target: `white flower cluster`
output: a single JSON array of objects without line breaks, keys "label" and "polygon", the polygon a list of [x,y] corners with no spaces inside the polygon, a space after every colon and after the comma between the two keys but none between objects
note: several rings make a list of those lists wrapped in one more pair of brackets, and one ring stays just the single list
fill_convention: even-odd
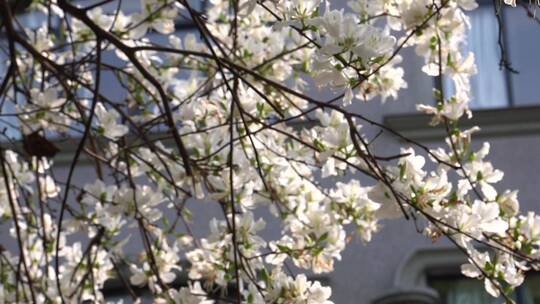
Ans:
[{"label": "white flower cluster", "polygon": [[[462,270],[465,275],[485,280],[486,289],[494,296],[505,295],[522,283],[526,270],[537,268],[540,255],[540,217],[534,214],[520,215],[517,191],[496,189],[504,174],[488,161],[489,143],[476,151],[470,140],[478,129],[460,130],[458,120],[469,112],[470,76],[476,73],[474,54],[462,52],[469,24],[465,12],[477,7],[475,0],[350,0],[347,9],[331,7],[330,1],[313,0],[237,1],[211,0],[204,13],[189,5],[190,1],[142,0],[139,10],[131,13],[100,4],[85,8],[64,0],[33,0],[33,7],[48,17],[38,28],[20,37],[14,20],[2,18],[8,39],[28,41],[10,53],[8,80],[2,102],[14,106],[18,132],[25,142],[25,153],[1,149],[0,217],[17,244],[16,248],[0,248],[0,302],[78,303],[82,301],[105,302],[103,288],[108,279],[122,281],[127,289],[148,286],[156,303],[211,303],[228,295],[243,303],[331,303],[331,289],[289,270],[289,262],[299,271],[332,272],[353,233],[367,243],[380,228],[380,220],[404,216],[423,222],[426,234],[434,240],[445,235],[470,258]],[[390,157],[377,155],[363,130],[362,123],[385,127],[345,108],[355,100],[395,99],[406,86],[400,50],[412,46],[425,63],[421,70],[429,75],[450,77],[456,90],[451,97],[436,91],[437,106],[418,104],[418,110],[433,116],[433,124],[443,124],[448,131],[447,146],[431,150],[413,142]],[[35,152],[31,138],[52,145],[46,138],[73,136],[81,135],[67,181],[56,175],[48,152]],[[212,218],[208,235],[193,230],[192,204],[213,204],[224,213],[221,218]],[[83,185],[71,179],[80,156],[92,162],[96,172],[82,177]],[[199,35],[175,33],[175,24],[184,17],[195,25]],[[312,83],[338,96],[324,102],[311,96]],[[188,274],[188,286],[176,288],[180,271]],[[67,34],[58,36],[49,25],[53,18]],[[277,236],[268,237],[267,223],[276,223]],[[121,98],[102,88],[123,87]],[[140,250],[136,255],[123,248],[136,244]],[[358,173],[367,176],[372,182],[359,182]],[[233,296],[223,292],[235,285]],[[335,183],[335,176],[347,177]]]}]

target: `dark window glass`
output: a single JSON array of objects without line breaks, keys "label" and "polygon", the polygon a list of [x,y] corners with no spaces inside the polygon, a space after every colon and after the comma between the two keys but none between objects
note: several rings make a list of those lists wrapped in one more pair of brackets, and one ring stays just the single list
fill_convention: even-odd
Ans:
[{"label": "dark window glass", "polygon": [[[443,275],[445,276],[428,276],[428,285],[439,292],[441,304],[499,304],[504,303],[503,297],[494,298],[485,291],[484,282],[478,280],[466,278],[457,275],[453,276]],[[518,304],[540,304],[540,274],[533,274],[528,276],[523,285],[517,288],[511,297]]]}]

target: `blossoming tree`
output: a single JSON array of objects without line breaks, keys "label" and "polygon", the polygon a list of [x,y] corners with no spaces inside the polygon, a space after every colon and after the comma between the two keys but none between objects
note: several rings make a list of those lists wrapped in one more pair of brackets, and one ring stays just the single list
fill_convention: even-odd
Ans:
[{"label": "blossoming tree", "polygon": [[[489,294],[509,298],[512,289],[522,283],[526,271],[539,266],[540,217],[532,213],[520,215],[516,191],[498,189],[494,186],[504,175],[486,160],[489,144],[475,151],[470,143],[477,128],[462,130],[457,123],[463,115],[471,117],[469,77],[476,72],[473,54],[462,51],[468,28],[465,12],[477,8],[475,0],[350,0],[346,11],[322,0],[211,0],[203,10],[186,0],[142,0],[138,12],[124,11],[122,0],[83,1],[35,0],[22,9],[34,12],[43,22],[33,30],[20,21],[21,1],[0,0],[1,29],[5,70],[0,86],[3,131],[0,158],[0,213],[3,227],[15,241],[13,246],[3,246],[0,251],[0,303],[55,303],[104,302],[102,289],[106,280],[118,279],[136,301],[138,295],[132,288],[147,286],[157,303],[209,303],[227,296],[229,301],[241,303],[331,303],[331,289],[288,271],[287,262],[300,269],[317,273],[331,272],[352,233],[369,242],[381,219],[402,217],[419,222],[427,238],[446,237],[468,257],[469,263],[461,267],[464,275],[483,280]],[[417,109],[432,116],[432,125],[443,125],[447,132],[446,145],[431,150],[346,106],[378,97],[397,99],[400,90],[406,88],[400,51],[412,47],[425,62],[421,70],[431,76],[444,76],[452,81],[456,92],[450,97],[435,89],[436,106],[417,104]],[[210,221],[210,234],[202,237],[191,229],[193,219],[187,200],[208,200],[219,206],[223,215]],[[371,125],[404,140],[405,146],[391,155],[377,155],[361,125]],[[66,179],[51,174],[58,149],[52,138],[70,138],[75,148]],[[95,180],[77,185],[73,175],[82,156],[95,164]],[[273,239],[262,238],[266,220],[256,215],[267,209],[279,224],[280,235]],[[187,20],[195,25],[196,33],[181,36],[174,31],[177,20]],[[116,99],[103,90],[103,82],[113,80],[125,95]],[[140,254],[131,256],[122,249],[131,238],[141,240]],[[315,85],[331,91],[334,97],[324,101],[308,93]],[[181,288],[173,284],[180,271],[188,273],[189,285]],[[342,175],[342,181],[323,188],[319,181]],[[368,177],[371,183],[359,182],[357,175]]]}]

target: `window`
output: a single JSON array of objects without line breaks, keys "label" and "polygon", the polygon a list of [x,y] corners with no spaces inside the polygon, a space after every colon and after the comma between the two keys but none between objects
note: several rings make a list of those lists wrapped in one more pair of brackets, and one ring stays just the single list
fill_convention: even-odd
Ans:
[{"label": "window", "polygon": [[[500,69],[501,50],[499,44],[499,27],[492,1],[479,1],[480,7],[467,13],[470,18],[471,28],[468,34],[467,44],[463,52],[474,52],[478,73],[471,78],[471,89],[472,93],[471,108],[476,109],[498,108],[540,105],[540,89],[537,84],[536,74],[540,66],[540,59],[538,55],[540,51],[540,24],[530,17],[536,12],[529,12],[527,8],[509,9],[505,7],[496,7],[500,12],[502,24],[501,37],[501,42],[506,54],[506,58],[510,65],[516,72],[512,72],[507,69]],[[453,85],[449,79],[443,79],[442,86],[446,96],[453,93]]]},{"label": "window", "polygon": [[[470,18],[471,28],[468,33],[466,44],[463,51],[466,54],[472,51],[475,55],[475,60],[478,72],[477,74],[472,76],[470,80],[472,95],[471,104],[471,108],[476,109],[494,108],[511,106],[513,103],[510,93],[509,71],[499,68],[500,56],[500,49],[498,43],[499,28],[495,14],[492,5],[482,5],[476,9],[467,13]],[[446,96],[453,95],[453,82],[448,78],[444,78],[442,84],[443,90]]]},{"label": "window", "polygon": [[[459,250],[451,247],[443,248],[423,248],[417,249],[404,259],[394,275],[394,286],[370,302],[374,304],[402,304],[406,303],[437,304],[501,304],[505,302],[502,298],[496,299],[489,295],[485,290],[483,281],[467,278],[460,273],[460,266],[467,262],[467,257]],[[516,289],[512,296],[516,304],[540,304],[540,272],[529,274],[522,285]]]},{"label": "window", "polygon": [[[433,276],[428,276],[428,285],[439,292],[440,300],[440,304],[499,304],[505,301],[501,298],[495,299],[485,291],[483,282],[478,280],[466,278],[462,276],[444,276],[437,275]],[[524,284],[516,289],[512,296],[513,300],[518,304],[540,304],[540,274],[533,274],[526,279]]]},{"label": "window", "polygon": [[[527,10],[524,8],[515,10],[509,9],[504,10],[504,30],[508,56],[513,66],[519,73],[510,75],[512,87],[512,97],[516,106],[535,105],[540,105],[540,89],[537,74],[540,67],[540,59],[538,55],[540,51],[540,25],[536,20],[527,17]],[[534,14],[535,7],[530,13]]]}]

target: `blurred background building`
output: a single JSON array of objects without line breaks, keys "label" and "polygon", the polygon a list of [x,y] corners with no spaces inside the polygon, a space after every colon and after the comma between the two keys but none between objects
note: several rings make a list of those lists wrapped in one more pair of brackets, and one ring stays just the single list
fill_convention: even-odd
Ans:
[{"label": "blurred background building", "polygon": [[[505,172],[504,180],[497,184],[498,189],[518,189],[522,213],[529,211],[540,212],[540,94],[540,24],[534,19],[528,17],[527,8],[501,9],[503,29],[500,34],[493,1],[480,1],[480,7],[470,13],[471,29],[467,48],[476,54],[478,74],[472,78],[474,118],[463,122],[462,126],[480,125],[481,129],[474,142],[479,146],[485,141],[490,141],[492,149],[489,158],[495,166]],[[465,257],[447,241],[440,239],[435,243],[417,231],[416,223],[403,219],[382,221],[382,227],[370,243],[364,244],[358,240],[351,240],[332,274],[311,275],[333,288],[332,300],[336,303],[383,304],[403,303],[480,304],[501,303],[502,299],[493,299],[483,290],[483,282],[464,278],[460,274],[460,265],[465,262]],[[380,122],[430,147],[444,146],[444,129],[428,127],[429,117],[419,114],[415,109],[416,103],[435,103],[432,90],[434,83],[450,94],[452,89],[446,80],[429,77],[421,71],[423,59],[415,55],[413,49],[405,49],[402,54],[408,88],[401,91],[397,101],[389,100],[383,104],[376,100],[367,102],[355,100],[350,109]],[[199,201],[190,203],[194,218],[193,229],[203,237],[208,230],[208,218],[221,216],[221,209],[214,204]],[[517,304],[540,304],[540,275],[532,274],[514,295]],[[61,153],[56,156],[55,163],[61,167],[54,173],[61,179],[66,175],[75,146],[63,141]],[[374,145],[381,154],[393,155],[404,143],[389,135],[383,134]],[[94,179],[94,166],[84,159],[76,171],[77,184]],[[499,42],[504,47],[510,63],[518,73],[499,68],[500,52]],[[122,92],[113,81],[103,81],[103,90],[115,98],[121,98]],[[107,292],[112,300],[124,297],[129,302],[129,297],[111,283]],[[180,20],[177,27],[180,35],[197,31],[188,23]],[[141,245],[135,241],[129,243],[127,251],[136,254]],[[25,21],[31,26],[37,22],[32,15],[27,15]],[[330,94],[322,89],[313,93],[320,98]],[[331,4],[345,7],[345,0],[335,0]],[[377,129],[365,126],[366,133],[377,134]],[[204,8],[204,1],[192,1],[199,8]],[[370,182],[366,177],[358,176],[361,181]]]}]

